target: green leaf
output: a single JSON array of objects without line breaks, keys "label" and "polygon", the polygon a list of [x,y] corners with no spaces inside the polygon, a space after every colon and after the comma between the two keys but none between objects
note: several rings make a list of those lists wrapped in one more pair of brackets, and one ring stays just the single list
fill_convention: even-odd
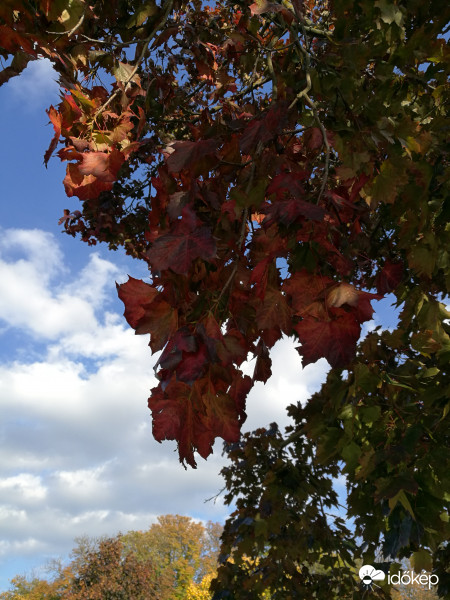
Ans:
[{"label": "green leaf", "polygon": [[358,464],[358,460],[361,454],[361,449],[356,443],[352,441],[351,443],[347,445],[342,449],[341,454],[347,464],[347,468],[349,472],[354,471]]},{"label": "green leaf", "polygon": [[405,494],[404,490],[400,490],[396,495],[388,500],[389,507],[392,511],[399,501],[405,509],[411,516],[415,521],[415,516],[412,508],[408,499]]},{"label": "green leaf", "polygon": [[398,6],[392,1],[388,0],[377,0],[374,5],[379,8],[381,12],[381,19],[384,23],[389,24],[396,23],[399,27],[402,25],[404,17],[402,12]]},{"label": "green leaf", "polygon": [[433,562],[432,557],[428,551],[424,549],[420,549],[419,551],[414,552],[411,558],[411,564],[415,571],[420,573],[423,570],[427,571],[431,571],[433,567]]}]

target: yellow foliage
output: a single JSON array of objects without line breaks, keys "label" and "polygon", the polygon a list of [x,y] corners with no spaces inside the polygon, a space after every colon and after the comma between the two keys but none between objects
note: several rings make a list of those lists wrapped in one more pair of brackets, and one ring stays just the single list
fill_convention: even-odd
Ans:
[{"label": "yellow foliage", "polygon": [[212,573],[205,576],[200,583],[196,583],[193,581],[191,581],[187,589],[186,593],[185,600],[210,600],[212,596],[209,590],[210,582],[216,575]]}]

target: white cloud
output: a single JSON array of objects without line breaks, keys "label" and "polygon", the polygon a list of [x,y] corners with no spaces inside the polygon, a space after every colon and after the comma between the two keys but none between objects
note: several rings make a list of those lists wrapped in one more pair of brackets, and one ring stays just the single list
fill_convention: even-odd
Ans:
[{"label": "white cloud", "polygon": [[[135,336],[122,317],[105,307],[115,291],[114,281],[127,279],[116,266],[94,253],[85,268],[78,273],[71,273],[54,237],[42,230],[2,230],[0,238],[0,341],[0,399],[2,450],[0,457],[0,526],[3,536],[0,552],[9,559],[34,555],[36,567],[45,562],[45,556],[68,554],[76,536],[110,534],[131,529],[146,529],[160,514],[177,513],[203,519],[223,520],[228,512],[221,497],[216,503],[204,501],[218,493],[223,484],[219,472],[224,464],[220,439],[208,461],[198,460],[198,469],[185,471],[179,463],[174,442],[157,443],[151,436],[151,419],[147,403],[150,388],[157,384],[152,369],[156,357],[151,357],[146,336]],[[276,419],[282,428],[287,423],[285,407],[292,402],[304,401],[323,379],[328,364],[323,361],[302,371],[300,357],[289,340],[281,340],[273,350],[273,376],[266,386],[258,383],[249,396],[247,430],[267,425]],[[16,574],[3,568],[3,578]],[[13,335],[21,351],[9,343]],[[8,582],[0,579],[0,588]],[[253,371],[252,363],[245,368]]]},{"label": "white cloud", "polygon": [[8,500],[8,496],[11,503],[13,500],[16,504],[21,505],[27,503],[37,502],[45,499],[48,490],[43,486],[41,477],[26,473],[22,473],[16,476],[0,479],[0,493],[3,501]]},{"label": "white cloud", "polygon": [[21,110],[41,110],[42,104],[47,104],[50,98],[52,102],[57,102],[58,98],[59,86],[56,82],[58,75],[53,69],[51,63],[48,59],[40,59],[35,61],[31,61],[19,77],[14,77],[6,84],[12,95],[15,101],[19,100]]}]

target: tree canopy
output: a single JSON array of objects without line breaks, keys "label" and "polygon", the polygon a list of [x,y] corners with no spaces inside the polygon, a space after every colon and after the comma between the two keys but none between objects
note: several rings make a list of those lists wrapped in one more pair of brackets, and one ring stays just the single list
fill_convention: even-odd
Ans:
[{"label": "tree canopy", "polygon": [[49,565],[54,575],[48,579],[15,577],[10,590],[0,594],[0,600],[201,600],[202,589],[207,594],[206,582],[210,581],[216,571],[218,551],[218,541],[222,528],[218,523],[208,522],[205,526],[187,517],[176,515],[163,515],[146,531],[132,531],[112,537],[94,538],[86,537],[78,538],[71,554],[71,560],[66,564],[57,562]]},{"label": "tree canopy", "polygon": [[[196,466],[195,452],[206,459],[217,436],[229,443],[230,466],[224,470],[229,502],[237,505],[224,533],[224,552],[235,556],[220,569],[216,598],[251,598],[251,590],[270,586],[276,597],[343,597],[351,592],[350,566],[357,555],[372,563],[381,544],[385,560],[412,556],[413,564],[438,572],[440,595],[450,594],[448,532],[450,487],[448,441],[450,330],[445,304],[450,288],[450,210],[448,176],[448,7],[440,0],[312,0],[193,2],[178,0],[5,0],[0,7],[1,83],[20,73],[31,60],[46,57],[60,75],[61,103],[47,111],[55,132],[44,158],[46,164],[54,153],[68,165],[63,187],[73,204],[60,219],[67,233],[90,244],[105,242],[113,249],[120,247],[149,266],[148,282],[131,278],[117,288],[129,323],[138,334],[150,334],[150,351],[161,352],[156,368],[159,382],[149,398],[156,440],[176,439],[181,462]],[[284,335],[298,343],[299,368],[325,357],[332,367],[326,384],[303,406],[291,405],[292,426],[284,433],[275,425],[240,438],[247,395],[256,381],[266,382],[271,374],[270,348]],[[373,318],[372,300],[390,296],[400,315],[393,331],[377,328],[360,341],[361,325]],[[354,520],[354,531],[324,510],[338,504],[332,481],[345,475],[348,490],[347,515]],[[263,557],[250,574],[242,561],[243,555]],[[240,365],[251,356],[255,361],[253,376],[244,375]],[[326,571],[310,570],[308,564],[320,561]]]}]

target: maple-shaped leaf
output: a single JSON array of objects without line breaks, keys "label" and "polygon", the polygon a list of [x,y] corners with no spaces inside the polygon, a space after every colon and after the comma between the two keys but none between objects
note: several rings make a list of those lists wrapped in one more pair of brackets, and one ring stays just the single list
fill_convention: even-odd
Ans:
[{"label": "maple-shaped leaf", "polygon": [[235,398],[229,394],[221,393],[216,396],[210,397],[207,406],[207,423],[211,431],[213,431],[215,436],[220,437],[230,444],[239,441],[241,427],[246,418],[245,411],[245,401],[242,403],[236,403]]},{"label": "maple-shaped leaf", "polygon": [[161,271],[170,269],[178,274],[184,274],[188,272],[193,261],[198,258],[205,260],[210,260],[216,256],[216,245],[210,229],[197,220],[191,208],[187,206],[183,210],[181,219],[177,221],[171,232],[157,238],[147,254],[150,263],[154,269]]},{"label": "maple-shaped leaf", "polygon": [[166,344],[169,338],[174,332],[177,326],[177,311],[170,306],[160,295],[158,291],[153,286],[129,276],[129,281],[123,284],[116,284],[119,297],[125,305],[125,309],[124,316],[131,327],[135,329],[135,334],[150,334],[150,346],[153,353],[163,348]]},{"label": "maple-shaped leaf", "polygon": [[209,354],[207,346],[203,343],[199,343],[195,352],[183,352],[181,360],[176,369],[176,375],[178,380],[191,384],[202,376],[206,368],[206,366],[209,361]]},{"label": "maple-shaped leaf", "polygon": [[163,349],[171,335],[176,331],[178,324],[178,311],[174,308],[160,296],[157,296],[147,311],[141,322],[143,327],[147,327],[150,334],[150,341],[149,345],[153,353]]},{"label": "maple-shaped leaf", "polygon": [[306,131],[303,137],[303,140],[306,148],[312,151],[315,151],[320,149],[324,143],[322,133],[320,129],[316,127],[312,127]]},{"label": "maple-shaped leaf", "polygon": [[94,175],[83,176],[79,169],[77,164],[71,163],[67,167],[66,175],[63,181],[63,183],[67,197],[77,196],[81,200],[89,200],[98,198],[102,191],[110,191],[113,186],[113,182],[105,182],[98,179]]},{"label": "maple-shaped leaf", "polygon": [[276,327],[280,329],[288,335],[291,333],[292,325],[292,311],[287,302],[286,298],[282,293],[272,287],[271,289],[267,289],[264,300],[258,308],[256,316],[256,321],[260,330],[269,329]]},{"label": "maple-shaped leaf", "polygon": [[123,153],[113,148],[112,153],[94,152],[83,153],[81,156],[81,160],[78,166],[79,171],[82,175],[87,176],[91,175],[100,181],[105,182],[114,182],[117,178],[118,172],[125,160]]},{"label": "maple-shaped leaf", "polygon": [[287,119],[287,113],[283,106],[277,106],[269,110],[262,119],[250,121],[246,128],[242,134],[239,144],[241,150],[244,154],[248,154],[259,142],[265,143],[274,138],[282,129]]},{"label": "maple-shaped leaf", "polygon": [[402,280],[404,272],[404,266],[402,262],[394,263],[388,260],[387,260],[382,270],[378,274],[376,278],[375,283],[377,290],[380,294],[386,294],[394,291]]},{"label": "maple-shaped leaf", "polygon": [[325,291],[334,281],[325,276],[309,273],[306,269],[302,269],[283,282],[283,291],[290,297],[292,307],[296,315],[304,317],[309,316],[313,316],[320,319],[324,317],[324,307],[323,302],[325,295]]},{"label": "maple-shaped leaf", "polygon": [[193,451],[197,451],[204,458],[211,454],[214,441],[218,436],[229,442],[236,442],[239,438],[241,425],[245,420],[245,399],[252,384],[252,380],[236,371],[233,375],[233,383],[227,393],[222,391],[216,392],[212,380],[206,376],[190,385],[172,378],[164,386],[154,388],[148,402],[153,418],[153,434],[156,440],[161,442],[165,439],[177,440],[180,462],[186,462],[195,468],[196,464]]},{"label": "maple-shaped leaf", "polygon": [[37,53],[33,48],[34,45],[33,40],[26,36],[19,33],[7,25],[0,25],[0,33],[1,47],[11,53],[15,53],[16,51],[23,50],[28,54],[36,57]]},{"label": "maple-shaped leaf", "polygon": [[375,294],[358,290],[352,285],[345,283],[341,283],[330,290],[327,295],[326,300],[328,307],[334,307],[338,308],[345,304],[355,308],[356,316],[360,323],[372,319],[374,310],[369,302],[373,299],[380,299],[383,297],[379,294]]},{"label": "maple-shaped leaf", "polygon": [[202,140],[194,142],[188,141],[182,141],[172,142],[165,150],[168,155],[166,162],[168,169],[170,173],[177,173],[185,169],[189,169],[193,167],[197,168],[202,159],[206,156],[215,155],[218,145],[216,140],[210,139],[208,140]]},{"label": "maple-shaped leaf", "polygon": [[130,276],[128,281],[122,284],[116,284],[119,298],[121,299],[125,306],[124,316],[131,327],[136,330],[136,333],[150,333],[147,331],[137,331],[143,318],[145,317],[149,306],[157,296],[158,292],[153,286]]},{"label": "maple-shaped leaf", "polygon": [[328,320],[318,320],[312,317],[307,317],[294,326],[295,330],[302,345],[297,349],[301,356],[303,367],[322,358],[326,358],[332,367],[341,368],[345,367],[355,356],[356,346],[360,333],[360,326],[357,320],[351,313],[347,313],[342,309],[334,309],[340,312],[340,317]]},{"label": "maple-shaped leaf", "polygon": [[223,334],[222,343],[219,343],[217,347],[217,355],[224,365],[229,365],[234,364],[239,365],[246,360],[248,352],[248,348],[246,340],[240,331],[236,329],[232,329]]},{"label": "maple-shaped leaf", "polygon": [[305,217],[311,220],[320,221],[324,220],[325,212],[323,208],[306,200],[306,193],[302,182],[308,179],[310,173],[305,171],[297,173],[293,172],[281,173],[274,177],[266,191],[267,196],[274,194],[276,195],[276,201],[272,203],[267,203],[263,205],[262,209],[266,216],[265,225],[268,226],[275,222],[280,222],[286,225],[290,225],[300,217]]}]

